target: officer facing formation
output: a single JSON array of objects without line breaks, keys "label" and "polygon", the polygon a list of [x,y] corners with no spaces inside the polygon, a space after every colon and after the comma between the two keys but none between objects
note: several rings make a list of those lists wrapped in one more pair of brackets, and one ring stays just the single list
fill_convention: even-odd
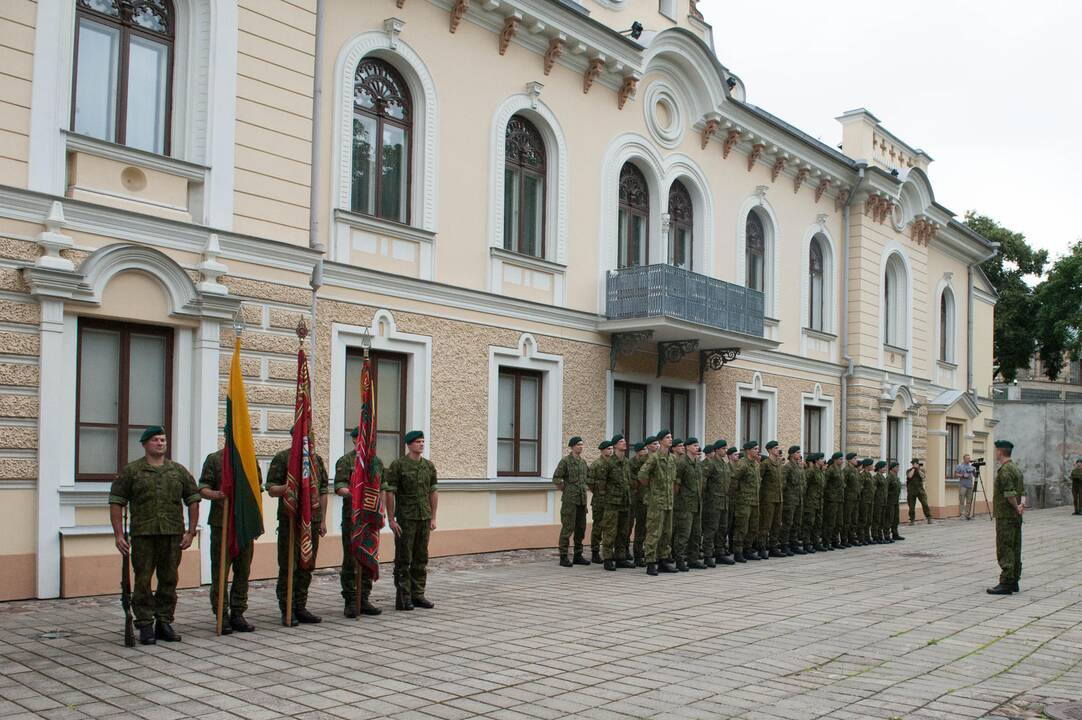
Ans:
[{"label": "officer facing formation", "polygon": [[[558,541],[558,547],[561,566],[570,567],[574,564],[581,565],[590,565],[590,561],[583,557],[583,540],[585,535],[587,490],[589,467],[582,457],[584,443],[581,437],[575,435],[567,442],[571,452],[562,458],[553,475],[553,482],[562,493],[561,500],[561,529]],[[574,560],[568,559],[568,546],[573,537]]]},{"label": "officer facing formation", "polygon": [[1007,440],[997,440],[995,444],[995,459],[999,465],[994,482],[993,508],[996,530],[996,552],[1001,571],[999,582],[996,586],[986,589],[989,595],[1009,595],[1020,591],[1019,583],[1022,567],[1021,557],[1022,527],[1024,509],[1024,485],[1022,471],[1012,462],[1013,444]]}]

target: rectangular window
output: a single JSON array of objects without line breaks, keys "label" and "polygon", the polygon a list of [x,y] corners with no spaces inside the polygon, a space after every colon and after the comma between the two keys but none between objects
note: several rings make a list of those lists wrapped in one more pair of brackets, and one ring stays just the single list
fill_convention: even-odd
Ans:
[{"label": "rectangular window", "polygon": [[894,417],[887,417],[887,436],[886,459],[889,461],[900,461],[902,419]]},{"label": "rectangular window", "polygon": [[168,46],[143,37],[133,35],[130,39],[125,128],[127,146],[159,154],[164,153],[167,122],[167,102],[169,50]]},{"label": "rectangular window", "polygon": [[741,417],[741,431],[740,444],[753,440],[758,442],[761,446],[768,440],[764,438],[765,430],[765,401],[760,399],[742,398],[740,407]]},{"label": "rectangular window", "polygon": [[111,481],[127,463],[144,455],[138,438],[147,426],[160,424],[168,430],[171,424],[173,331],[166,328],[80,319],[78,335],[76,432],[76,480]]},{"label": "rectangular window", "polygon": [[822,452],[823,408],[816,406],[805,406],[804,411],[804,429],[805,433],[803,441],[803,451],[804,455],[813,452]]},{"label": "rectangular window", "polygon": [[661,423],[673,432],[673,439],[687,439],[690,425],[690,390],[662,387],[661,392]]},{"label": "rectangular window", "polygon": [[955,478],[954,469],[959,463],[961,443],[961,425],[956,423],[948,423],[946,425],[945,460],[945,478],[950,479]]},{"label": "rectangular window", "polygon": [[511,368],[500,368],[498,382],[497,455],[497,473],[502,476],[530,476],[539,474],[541,461],[542,391],[543,377],[541,373]]},{"label": "rectangular window", "polygon": [[120,30],[83,18],[79,19],[76,66],[78,72],[75,93],[73,128],[75,132],[111,142],[116,138],[116,116],[120,37]]},{"label": "rectangular window", "polygon": [[646,437],[646,409],[647,387],[643,385],[620,382],[615,382],[614,386],[612,426],[615,434],[622,434],[631,443],[638,442]]},{"label": "rectangular window", "polygon": [[[375,401],[376,453],[387,466],[404,453],[404,438],[406,431],[406,408],[408,355],[378,351],[372,351],[370,355]],[[355,442],[350,436],[350,432],[357,424],[360,412],[360,377],[363,364],[363,350],[349,349],[346,356],[346,389],[344,427],[344,452],[354,449]]]}]

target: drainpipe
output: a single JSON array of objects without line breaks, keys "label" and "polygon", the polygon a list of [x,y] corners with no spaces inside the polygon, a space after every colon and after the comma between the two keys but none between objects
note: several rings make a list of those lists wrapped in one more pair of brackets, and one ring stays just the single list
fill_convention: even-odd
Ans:
[{"label": "drainpipe", "polygon": [[322,104],[322,81],[321,74],[323,62],[325,7],[325,0],[316,0],[316,11],[312,111],[311,155],[310,176],[310,206],[309,239],[310,247],[321,252],[325,251],[324,245],[320,242],[319,229],[319,213],[317,207],[321,199],[321,188],[322,168],[320,160],[321,156]]},{"label": "drainpipe", "polygon": [[845,364],[840,380],[841,388],[841,409],[840,413],[841,429],[841,450],[847,450],[848,379],[853,375],[854,363],[848,352],[848,327],[849,307],[848,290],[849,268],[850,220],[850,207],[857,193],[865,178],[866,161],[857,164],[858,176],[857,183],[851,191],[843,208],[843,228],[842,239],[843,245],[841,256],[844,260],[841,297],[842,304],[841,343],[843,353],[842,358]]},{"label": "drainpipe", "polygon": [[974,289],[973,272],[975,267],[992,258],[998,253],[998,249],[993,249],[990,254],[974,262],[967,265],[967,389],[973,396],[974,403],[978,396],[977,390],[974,386],[974,377],[972,364],[973,350],[973,314],[972,310],[974,297]]}]

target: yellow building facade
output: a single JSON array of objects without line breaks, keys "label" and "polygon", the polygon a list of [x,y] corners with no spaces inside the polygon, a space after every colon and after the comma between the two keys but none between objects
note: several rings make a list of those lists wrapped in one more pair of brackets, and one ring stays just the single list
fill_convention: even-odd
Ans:
[{"label": "yellow building facade", "polygon": [[[560,499],[549,479],[571,434],[595,443],[619,431],[636,440],[662,426],[704,439],[771,439],[829,453],[843,447],[871,457],[924,458],[934,515],[957,515],[957,494],[946,469],[963,454],[990,451],[996,421],[984,390],[992,386],[992,320],[996,294],[976,265],[996,251],[936,201],[927,173],[931,157],[891,134],[873,114],[860,109],[840,115],[840,149],[822,144],[748,101],[743,81],[714,54],[711,29],[687,0],[153,0],[14,0],[0,8],[0,459],[0,558],[9,572],[0,599],[71,596],[115,591],[117,562],[108,521],[108,479],[134,455],[141,426],[162,422],[170,433],[171,455],[198,476],[204,457],[219,446],[236,318],[244,319],[241,357],[260,462],[287,445],[293,410],[298,321],[310,326],[316,445],[330,464],[348,448],[348,430],[357,421],[360,351],[367,335],[375,358],[380,455],[390,460],[408,429],[423,429],[440,476],[441,498],[433,551],[436,555],[555,545]],[[204,533],[180,566],[183,585],[209,581],[208,537]],[[274,505],[266,499],[268,531],[258,543],[254,577],[274,574]],[[338,564],[339,544],[325,542],[318,563]],[[328,512],[335,535],[339,505]]]}]

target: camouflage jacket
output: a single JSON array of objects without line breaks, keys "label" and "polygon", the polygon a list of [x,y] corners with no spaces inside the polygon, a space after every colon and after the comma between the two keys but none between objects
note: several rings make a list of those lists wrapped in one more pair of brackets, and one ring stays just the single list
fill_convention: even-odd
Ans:
[{"label": "camouflage jacket", "polygon": [[589,467],[584,459],[575,457],[571,453],[562,458],[553,474],[553,483],[563,483],[562,503],[577,506],[585,506],[587,499],[587,483]]},{"label": "camouflage jacket", "polygon": [[184,466],[167,459],[159,466],[152,465],[144,458],[140,458],[125,466],[111,486],[109,494],[109,504],[130,505],[130,535],[135,536],[160,535],[183,535],[185,528],[184,507],[201,500],[194,478]]},{"label": "camouflage jacket", "polygon": [[432,462],[422,456],[415,461],[407,455],[397,459],[391,464],[383,478],[383,489],[395,495],[395,517],[400,520],[428,520],[432,518],[431,494],[436,491],[438,481],[436,468]]},{"label": "camouflage jacket", "polygon": [[664,510],[673,510],[673,489],[676,481],[677,467],[677,461],[671,452],[658,451],[650,455],[639,471],[638,478],[640,482],[646,482],[643,491],[643,498],[651,509]]},{"label": "camouflage jacket", "polygon": [[674,493],[674,512],[700,512],[702,507],[703,476],[704,464],[685,455],[677,462],[677,478]]}]

